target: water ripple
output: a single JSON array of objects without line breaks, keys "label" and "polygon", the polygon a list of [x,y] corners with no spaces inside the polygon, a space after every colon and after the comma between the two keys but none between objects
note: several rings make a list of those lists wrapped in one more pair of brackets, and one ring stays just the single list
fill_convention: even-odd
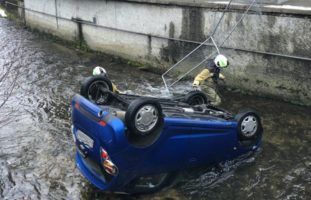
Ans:
[{"label": "water ripple", "polygon": [[[121,199],[125,198],[142,199],[291,199],[306,199],[310,196],[311,176],[311,137],[310,112],[303,107],[295,106],[262,98],[246,96],[226,91],[222,91],[226,109],[236,111],[244,107],[254,107],[262,114],[265,132],[262,149],[260,153],[232,161],[225,162],[215,167],[204,167],[181,172],[173,185],[156,194],[137,197],[127,197],[101,193],[87,182],[79,173],[74,164],[75,150],[70,131],[70,112],[69,102],[73,95],[79,91],[79,84],[86,77],[90,75],[91,67],[98,65],[105,66],[109,73],[111,79],[116,82],[121,90],[143,94],[167,96],[160,76],[151,73],[138,71],[116,61],[108,56],[101,56],[85,53],[80,53],[57,44],[45,40],[23,28],[5,19],[0,18],[0,73],[10,67],[18,70],[17,84],[8,102],[0,111],[3,121],[0,127],[0,199]],[[176,92],[192,88],[190,82],[184,82],[176,87]],[[13,75],[5,82],[0,83],[0,87],[8,89],[12,84]]]}]

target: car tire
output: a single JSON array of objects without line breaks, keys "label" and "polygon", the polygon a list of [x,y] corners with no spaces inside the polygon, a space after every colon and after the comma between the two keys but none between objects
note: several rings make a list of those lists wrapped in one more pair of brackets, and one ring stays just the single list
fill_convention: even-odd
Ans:
[{"label": "car tire", "polygon": [[138,98],[131,102],[128,107],[125,116],[125,123],[131,134],[133,134],[137,136],[146,137],[150,135],[155,132],[158,128],[162,126],[163,122],[162,110],[161,106],[159,102],[153,99],[143,98]]},{"label": "car tire", "polygon": [[192,91],[187,94],[186,95],[184,98],[184,102],[190,105],[199,105],[206,104],[208,103],[208,99],[206,95],[203,92],[199,91]]},{"label": "car tire", "polygon": [[96,104],[105,104],[109,103],[111,96],[110,98],[109,92],[104,92],[107,91],[112,91],[113,89],[112,82],[106,77],[102,75],[98,75],[90,77],[89,77],[84,81],[83,82],[81,86],[80,93],[82,96],[86,98],[92,102]]},{"label": "car tire", "polygon": [[252,109],[245,109],[241,111],[235,116],[235,119],[238,123],[237,129],[238,133],[238,138],[239,136],[240,141],[255,141],[262,135],[263,129],[261,122],[261,119],[256,111]]}]

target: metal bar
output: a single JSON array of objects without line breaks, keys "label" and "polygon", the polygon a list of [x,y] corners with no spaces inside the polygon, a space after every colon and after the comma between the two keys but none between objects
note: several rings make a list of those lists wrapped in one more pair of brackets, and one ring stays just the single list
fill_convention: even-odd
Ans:
[{"label": "metal bar", "polygon": [[169,94],[170,92],[167,85],[166,81],[163,74],[162,73],[162,76],[161,76],[166,90]]},{"label": "metal bar", "polygon": [[[170,85],[168,86],[171,87],[178,82],[183,78],[189,74],[197,68],[206,61],[212,57],[215,53],[215,52],[211,54],[209,55],[211,56],[209,56],[204,59],[198,64],[194,67],[192,68],[188,71],[182,76],[177,80]],[[167,89],[168,91],[168,88]]]},{"label": "metal bar", "polygon": [[[146,36],[152,36],[150,37],[161,39],[174,41],[181,42],[196,44],[201,44],[202,42],[190,40],[176,38],[161,36],[149,34],[138,32],[121,29],[110,27],[95,24],[91,23],[82,22],[82,24],[90,25],[101,28],[118,31],[134,34]],[[239,51],[251,53],[261,54],[264,55],[275,56],[280,57],[293,59],[307,61],[311,61],[311,58],[308,57],[294,56],[289,55],[270,52],[252,50],[240,48],[236,48],[223,46],[221,48]],[[24,8],[25,10],[33,12],[52,17],[56,17],[63,20],[69,21],[73,21],[76,22],[74,20],[46,13],[45,13],[20,6],[17,5],[9,2],[6,2],[6,3],[20,8]],[[210,46],[213,44],[207,43],[203,45]]]},{"label": "metal bar", "polygon": [[55,0],[55,13],[56,17],[57,29],[59,28],[58,15],[57,1],[58,0]]},{"label": "metal bar", "polygon": [[171,67],[164,73],[162,75],[163,78],[165,75],[179,64],[182,62],[191,55],[202,46],[211,38],[209,37],[207,37],[209,38],[204,41],[189,53],[184,57],[176,63]]},{"label": "metal bar", "polygon": [[[171,87],[182,79],[193,71],[197,68],[207,60],[211,58],[215,53],[215,52],[211,54],[209,54],[211,55],[207,57],[202,61],[194,67],[192,68],[188,71],[182,76],[177,79],[179,80],[177,80],[168,86]],[[220,54],[220,52],[212,36],[210,37],[214,45],[211,46],[215,46],[218,54]],[[169,91],[169,89],[167,87],[166,81],[164,80],[165,85],[167,90]]]},{"label": "metal bar", "polygon": [[219,48],[218,47],[212,36],[211,35],[211,39],[214,45],[215,46],[218,53],[219,55],[220,53]]}]

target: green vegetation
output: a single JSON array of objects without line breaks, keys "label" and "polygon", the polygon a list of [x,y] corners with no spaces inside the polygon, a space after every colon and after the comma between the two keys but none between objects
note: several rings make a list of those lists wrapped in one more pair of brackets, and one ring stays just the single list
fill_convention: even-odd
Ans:
[{"label": "green vegetation", "polygon": [[140,69],[145,68],[145,65],[137,61],[130,60],[126,63],[130,66],[135,67]]}]

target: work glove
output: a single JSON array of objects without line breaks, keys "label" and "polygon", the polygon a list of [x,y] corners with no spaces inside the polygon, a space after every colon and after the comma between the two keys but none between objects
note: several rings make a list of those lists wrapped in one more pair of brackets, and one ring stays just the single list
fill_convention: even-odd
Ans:
[{"label": "work glove", "polygon": [[219,75],[219,79],[218,79],[221,83],[222,84],[226,84],[226,80],[224,75],[220,73]]},{"label": "work glove", "polygon": [[199,81],[194,81],[192,85],[193,89],[193,90],[197,91],[201,91],[201,87],[199,85]]}]

